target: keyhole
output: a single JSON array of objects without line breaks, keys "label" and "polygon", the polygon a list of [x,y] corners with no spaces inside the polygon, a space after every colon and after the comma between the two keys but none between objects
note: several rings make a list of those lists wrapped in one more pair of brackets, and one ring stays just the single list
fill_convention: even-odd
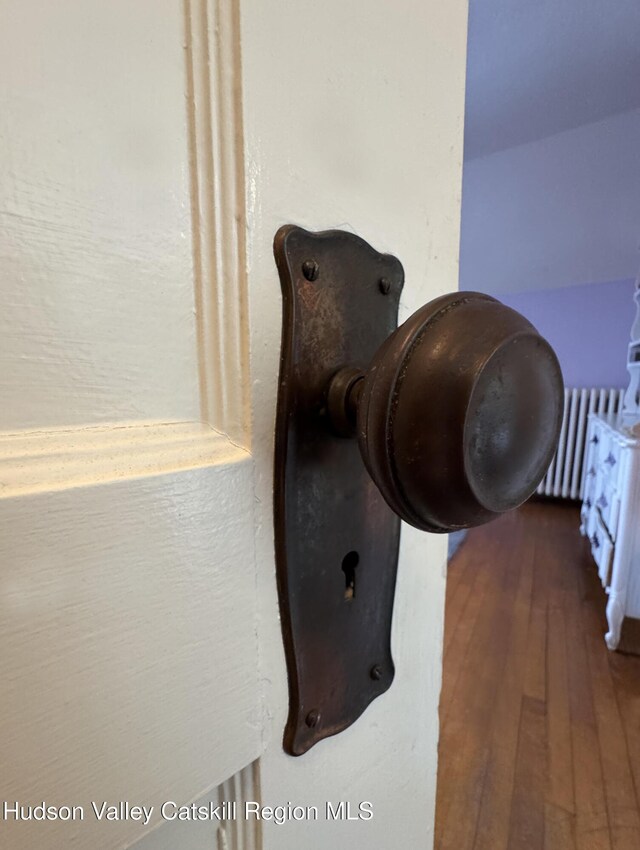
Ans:
[{"label": "keyhole", "polygon": [[346,601],[350,601],[355,598],[356,592],[356,568],[359,562],[359,554],[355,551],[349,551],[344,557],[342,563],[342,568],[345,578],[345,592],[344,597]]}]

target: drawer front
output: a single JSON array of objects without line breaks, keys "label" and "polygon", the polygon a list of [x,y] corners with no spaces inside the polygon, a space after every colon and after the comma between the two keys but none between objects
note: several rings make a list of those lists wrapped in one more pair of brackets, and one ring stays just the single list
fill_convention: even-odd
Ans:
[{"label": "drawer front", "polygon": [[600,451],[603,440],[603,429],[600,422],[596,419],[590,421],[587,438],[587,443],[586,460],[589,465],[597,466],[600,458]]},{"label": "drawer front", "polygon": [[593,503],[599,512],[602,520],[609,534],[614,541],[617,539],[617,532],[618,520],[620,512],[620,500],[617,491],[609,477],[598,475],[595,480]]},{"label": "drawer front", "polygon": [[594,531],[590,534],[591,550],[598,569],[598,573],[603,587],[608,587],[611,582],[611,577],[614,553],[615,551],[614,544],[607,531],[598,514],[596,512],[594,524]]},{"label": "drawer front", "polygon": [[588,463],[585,474],[583,500],[583,501],[589,510],[595,502],[596,494],[596,488],[597,468],[593,463]]},{"label": "drawer front", "polygon": [[587,507],[587,503],[584,503],[581,516],[583,524],[585,536],[591,541],[594,534],[597,528],[597,509],[594,505],[590,508]]},{"label": "drawer front", "polygon": [[614,440],[610,440],[608,450],[600,455],[598,466],[601,473],[613,487],[618,487],[621,466],[620,445]]},{"label": "drawer front", "polygon": [[[622,446],[608,427],[598,417],[589,420],[582,508],[581,512],[582,526],[586,535],[591,539],[595,557],[603,558],[602,552],[607,546],[605,537],[610,539],[612,546],[617,538],[621,505],[620,498],[621,482],[625,457]],[[593,536],[597,535],[599,547],[594,547]],[[598,524],[602,529],[598,533]]]},{"label": "drawer front", "polygon": [[593,465],[598,475],[602,476],[612,487],[619,489],[621,472],[623,447],[619,441],[609,429],[600,426],[594,435],[598,440],[594,454],[594,460]]},{"label": "drawer front", "polygon": [[583,499],[587,494],[587,488],[599,465],[600,449],[602,438],[601,434],[602,430],[600,423],[597,419],[590,419],[588,427],[587,440],[584,458],[585,470]]}]

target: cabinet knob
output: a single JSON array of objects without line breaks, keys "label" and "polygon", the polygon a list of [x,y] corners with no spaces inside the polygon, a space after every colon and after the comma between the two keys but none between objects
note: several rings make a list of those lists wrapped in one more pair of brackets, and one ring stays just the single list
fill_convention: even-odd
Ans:
[{"label": "cabinet knob", "polygon": [[405,521],[420,529],[441,532],[482,524],[521,504],[534,492],[550,463],[557,444],[563,413],[563,380],[557,359],[550,345],[523,316],[488,295],[472,292],[459,292],[440,297],[422,307],[382,343],[365,372],[348,367],[336,373],[327,392],[330,419],[337,432],[356,434],[364,463],[388,505]]}]

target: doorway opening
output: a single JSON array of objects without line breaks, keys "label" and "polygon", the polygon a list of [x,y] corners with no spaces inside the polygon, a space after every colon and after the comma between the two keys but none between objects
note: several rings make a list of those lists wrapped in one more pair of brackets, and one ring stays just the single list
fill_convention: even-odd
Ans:
[{"label": "doorway opening", "polygon": [[578,2],[523,4],[494,0],[470,4],[459,288],[492,294],[528,318],[557,351],[565,382],[565,415],[556,456],[536,495],[522,507],[491,524],[451,537],[446,609],[435,850],[521,850],[527,848],[640,847],[640,547],[635,543],[637,474],[631,459],[640,448],[640,376],[634,354],[640,331],[637,279],[640,227],[640,14],[638,3]]}]

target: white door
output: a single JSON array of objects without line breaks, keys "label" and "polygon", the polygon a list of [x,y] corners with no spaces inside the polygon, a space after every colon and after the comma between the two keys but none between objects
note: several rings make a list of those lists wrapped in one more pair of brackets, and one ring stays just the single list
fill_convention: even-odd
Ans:
[{"label": "white door", "polygon": [[[0,683],[0,845],[13,848],[115,848],[141,841],[144,848],[249,848],[311,850],[332,847],[427,849],[432,845],[446,540],[403,527],[393,632],[396,682],[351,728],[296,759],[281,751],[288,693],[275,580],[272,516],[272,464],[281,309],[271,240],[280,225],[293,222],[311,230],[345,227],[402,259],[406,273],[400,320],[425,301],[457,286],[466,20],[465,0],[321,0],[0,0]],[[318,807],[318,821],[179,821],[161,817],[161,804],[208,800]],[[326,821],[324,806],[342,801],[371,803],[372,820]]]}]

